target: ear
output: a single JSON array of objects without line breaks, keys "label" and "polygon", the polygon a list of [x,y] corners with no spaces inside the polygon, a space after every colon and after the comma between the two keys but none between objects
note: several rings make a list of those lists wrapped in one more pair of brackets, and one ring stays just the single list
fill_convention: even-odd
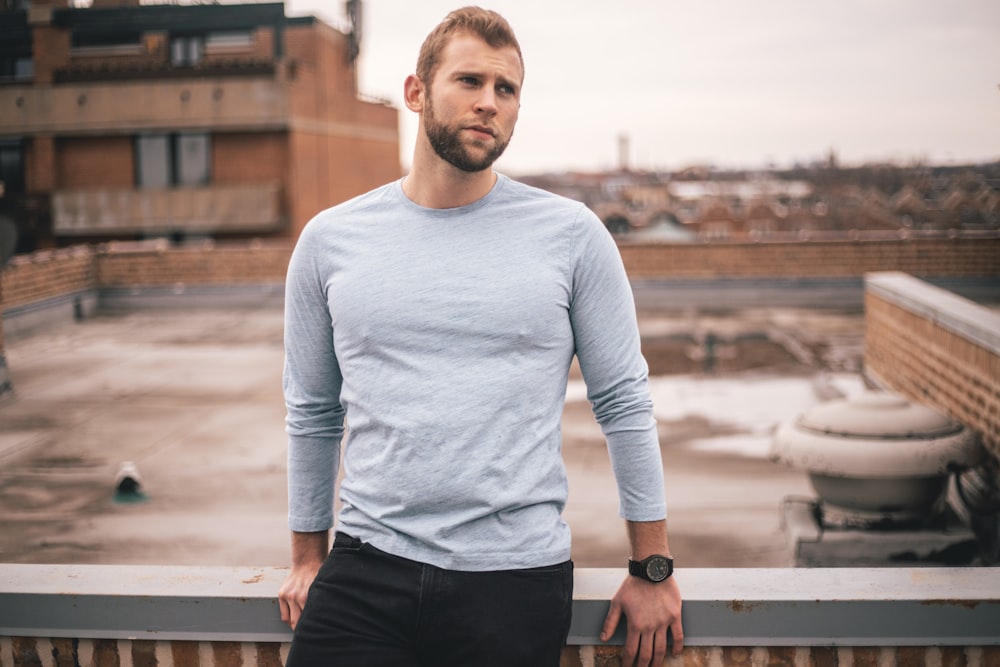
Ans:
[{"label": "ear", "polygon": [[423,110],[426,87],[420,78],[411,73],[406,79],[404,85],[404,102],[409,110],[420,114]]}]

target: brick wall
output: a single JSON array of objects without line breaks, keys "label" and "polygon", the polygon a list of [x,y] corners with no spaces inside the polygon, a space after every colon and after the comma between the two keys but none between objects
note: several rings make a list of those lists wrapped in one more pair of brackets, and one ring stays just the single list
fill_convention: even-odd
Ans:
[{"label": "brick wall", "polygon": [[247,244],[199,247],[171,247],[165,244],[141,244],[133,246],[106,246],[96,252],[97,283],[98,287],[132,287],[190,285],[229,285],[283,283],[291,250],[291,244],[278,242],[268,243],[251,242]]},{"label": "brick wall", "polygon": [[13,258],[0,273],[0,397],[11,390],[11,386],[4,353],[4,331],[2,314],[5,310],[92,289],[96,283],[94,254],[89,247],[80,246],[71,249],[41,252]]},{"label": "brick wall", "polygon": [[[55,146],[59,158],[54,161],[55,177],[54,189],[74,189],[87,188],[132,190],[135,179],[134,138],[130,136],[111,137],[110,136],[60,138]],[[286,134],[279,132],[267,133],[220,132],[212,134],[211,161],[211,185],[275,184],[284,182],[288,171],[288,155]]]},{"label": "brick wall", "polygon": [[[344,34],[321,22],[286,27],[284,34],[286,58],[296,62],[298,76],[308,87],[303,93],[302,102],[312,105],[318,98],[337,93],[354,96],[356,88],[356,70],[346,62],[347,42]],[[327,110],[311,106],[311,113]],[[323,82],[322,86],[316,86],[316,82]]]},{"label": "brick wall", "polygon": [[[754,667],[760,665],[771,667],[835,667],[839,666],[906,667],[926,665],[945,665],[951,667],[995,667],[1000,664],[1000,647],[760,647],[699,647],[686,648],[678,658],[670,657],[662,663],[668,667]],[[559,667],[621,667],[621,647],[585,646],[565,648]]]},{"label": "brick wall", "polygon": [[64,66],[69,61],[70,45],[70,31],[48,25],[38,25],[34,27],[32,40],[33,46],[34,80],[35,84],[47,84],[52,83],[55,70]]},{"label": "brick wall", "polygon": [[[350,156],[355,157],[334,161],[330,176],[330,185],[331,201],[343,201],[363,193],[372,188],[373,183],[383,184],[400,175],[397,144],[385,141],[375,141],[360,137],[342,137],[336,136],[330,138],[328,146],[333,155]],[[383,116],[387,123],[392,109],[370,104],[372,116]],[[325,209],[329,203],[320,207]]]},{"label": "brick wall", "polygon": [[254,57],[262,59],[273,59],[275,56],[275,32],[274,28],[268,27],[259,27],[254,32],[251,50]]},{"label": "brick wall", "polygon": [[[864,358],[865,372],[879,383],[917,402],[933,406],[974,429],[980,434],[984,444],[996,458],[1000,455],[1000,351],[978,340],[974,326],[966,326],[968,321],[975,323],[977,310],[984,325],[993,315],[989,310],[950,295],[942,295],[938,289],[903,276],[911,289],[923,290],[927,296],[926,309],[912,303],[905,293],[896,298],[867,289],[865,296],[865,331]],[[950,304],[970,313],[968,320],[950,323],[947,308]],[[942,296],[942,308],[934,310],[933,296]],[[1000,339],[1000,330],[994,333]]]},{"label": "brick wall", "polygon": [[[693,244],[689,245],[649,244],[627,244],[620,247],[627,270],[633,279],[703,277],[778,277],[799,278],[835,276],[860,277],[867,271],[903,271],[920,276],[955,277],[1000,277],[1000,239],[956,239],[826,243]],[[292,243],[275,241],[176,248],[163,244],[112,244],[43,252],[14,258],[0,275],[0,311],[89,288],[111,287],[282,283]],[[0,354],[4,346],[0,335]]]},{"label": "brick wall", "polygon": [[[95,252],[87,246],[77,246],[69,249],[46,251],[14,257],[0,275],[0,311],[94,288],[96,284]],[[2,338],[0,338],[0,349],[2,349]]]},{"label": "brick wall", "polygon": [[[96,639],[58,639],[13,637],[0,639],[0,667],[35,667],[41,665],[96,667],[117,667],[124,665],[144,667],[281,667],[287,658],[288,644],[257,642],[210,642]],[[680,657],[667,659],[663,665],[679,667],[683,665],[730,667],[761,665],[776,667],[859,665],[877,665],[881,667],[908,667],[918,665],[946,665],[954,667],[995,667],[1000,664],[1000,647],[922,647],[699,647],[687,647]],[[559,667],[619,667],[621,663],[621,646],[571,646],[563,650]]]},{"label": "brick wall", "polygon": [[620,248],[627,271],[632,279],[660,277],[682,278],[745,277],[858,277],[871,271],[900,271],[919,276],[950,277],[1000,277],[1000,238],[985,239],[892,240],[880,241],[831,241],[759,243],[681,244],[622,244]]},{"label": "brick wall", "polygon": [[289,108],[292,119],[288,138],[289,166],[287,186],[292,236],[296,236],[309,219],[325,208],[353,197],[401,176],[399,156],[398,110],[385,105],[357,99],[355,67],[346,63],[347,37],[321,22],[307,26],[290,27],[285,31],[288,60],[296,65],[287,83]]},{"label": "brick wall", "polygon": [[[901,271],[920,276],[953,277],[1000,277],[1000,239],[977,240],[934,240],[860,243],[679,245],[627,245],[620,248],[630,278],[735,277],[860,277],[870,271]],[[174,247],[161,243],[113,243],[94,247],[82,246],[15,257],[0,275],[0,310],[92,287],[250,284],[283,282],[292,242],[253,242]]]},{"label": "brick wall", "polygon": [[266,643],[176,641],[46,638],[24,638],[14,637],[2,642],[9,643],[9,648],[0,645],[0,667],[38,667],[42,665],[93,667],[119,667],[124,665],[139,667],[281,667],[287,655],[288,644]]},{"label": "brick wall", "polygon": [[282,132],[220,132],[212,136],[212,182],[219,185],[253,183],[282,183],[289,169],[288,158],[287,135]]},{"label": "brick wall", "polygon": [[134,185],[135,177],[135,167],[133,137],[129,136],[103,137],[83,137],[61,138],[57,141],[56,180],[54,187],[60,189],[89,188],[87,187],[131,189]]},{"label": "brick wall", "polygon": [[55,186],[56,171],[55,166],[56,159],[55,155],[55,138],[49,134],[36,134],[30,138],[25,155],[25,169],[26,189],[27,193],[41,193],[51,191]]},{"label": "brick wall", "polygon": [[[382,105],[358,102],[342,97],[340,102],[331,103],[342,113],[338,118],[320,117],[303,118],[289,134],[289,174],[287,178],[292,225],[292,236],[297,236],[306,222],[323,209],[361,194],[400,176],[396,110]],[[330,100],[311,100],[314,105],[331,104]],[[293,96],[293,104],[307,106],[297,96]],[[300,90],[307,86],[300,80],[295,86]],[[356,107],[352,109],[340,109],[339,105]]]}]

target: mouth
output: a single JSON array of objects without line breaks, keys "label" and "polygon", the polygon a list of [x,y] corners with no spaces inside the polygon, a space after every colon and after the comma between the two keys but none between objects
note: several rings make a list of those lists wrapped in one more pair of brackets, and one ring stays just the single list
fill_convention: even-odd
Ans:
[{"label": "mouth", "polygon": [[465,129],[482,138],[488,137],[495,138],[495,131],[491,128],[485,126],[477,125],[465,127]]}]

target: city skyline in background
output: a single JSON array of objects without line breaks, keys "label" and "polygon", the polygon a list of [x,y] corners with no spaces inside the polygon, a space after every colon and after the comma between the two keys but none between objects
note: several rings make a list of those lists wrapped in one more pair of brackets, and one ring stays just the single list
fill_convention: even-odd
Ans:
[{"label": "city skyline in background", "polygon": [[[637,170],[669,170],[704,164],[725,168],[781,168],[827,160],[832,152],[843,165],[883,162],[945,164],[979,163],[1000,160],[1000,3],[987,0],[848,2],[816,4],[791,1],[686,3],[626,0],[622,2],[497,0],[480,4],[503,13],[518,34],[527,66],[518,131],[497,169],[514,174],[572,170],[602,172],[626,164]],[[413,69],[421,41],[440,19],[465,2],[453,0],[365,0],[358,76],[360,94],[387,100],[400,110],[401,163],[409,167],[417,120],[402,104],[402,81]],[[349,29],[343,2],[324,0],[287,0],[286,13],[291,16],[311,14],[342,29]],[[622,156],[619,137],[627,137],[627,152]]]}]

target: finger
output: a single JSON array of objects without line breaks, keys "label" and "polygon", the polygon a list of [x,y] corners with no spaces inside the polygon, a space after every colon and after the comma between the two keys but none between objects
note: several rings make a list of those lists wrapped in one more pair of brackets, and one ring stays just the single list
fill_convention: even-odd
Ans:
[{"label": "finger", "polygon": [[677,656],[680,655],[683,650],[684,644],[684,634],[680,617],[678,617],[670,627],[673,640],[673,655]]},{"label": "finger", "polygon": [[[627,631],[624,649],[625,660],[624,665],[634,665],[637,658],[642,647],[641,634],[629,627]],[[646,663],[638,663],[644,666],[648,663],[648,658]]]},{"label": "finger", "polygon": [[655,639],[656,635],[652,633],[641,634],[638,648],[637,663],[640,667],[647,667],[657,663],[653,663],[655,644]]},{"label": "finger", "polygon": [[279,605],[281,618],[284,623],[290,624],[291,620],[290,609],[288,602],[283,598],[279,597]]},{"label": "finger", "polygon": [[621,615],[621,610],[616,600],[612,600],[612,602],[601,632],[600,639],[603,642],[609,641],[613,635],[620,621]]},{"label": "finger", "polygon": [[667,649],[667,629],[665,626],[662,630],[655,633],[655,638],[652,650],[652,660],[651,665],[662,665],[666,655]]}]

